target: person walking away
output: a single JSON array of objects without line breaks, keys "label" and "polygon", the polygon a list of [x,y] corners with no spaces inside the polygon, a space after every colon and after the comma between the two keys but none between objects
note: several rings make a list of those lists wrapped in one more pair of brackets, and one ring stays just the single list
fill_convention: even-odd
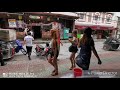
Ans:
[{"label": "person walking away", "polygon": [[54,76],[58,75],[58,71],[57,58],[58,49],[57,46],[58,42],[57,44],[57,35],[55,30],[51,30],[51,36],[52,38],[50,46],[51,48],[51,52],[48,58],[48,62],[54,67],[54,70],[53,70],[51,75]]},{"label": "person walking away", "polygon": [[28,34],[24,39],[24,44],[26,44],[26,47],[29,60],[31,60],[31,56],[30,58],[31,55],[32,49],[33,44],[32,46],[32,41],[35,39],[32,37],[30,32],[28,32]]},{"label": "person walking away", "polygon": [[102,64],[102,63],[99,57],[95,48],[95,46],[93,38],[91,37],[92,31],[92,29],[88,27],[88,28],[85,29],[83,36],[80,40],[78,46],[78,47],[82,48],[80,50],[79,57],[79,58],[80,59],[76,60],[76,64],[84,70],[89,70],[90,61],[91,57],[91,52],[92,50],[95,56],[96,56],[98,60],[98,64]]},{"label": "person walking away", "polygon": [[78,47],[78,44],[77,31],[73,31],[72,34],[73,38],[68,40],[70,41],[72,45],[69,47],[69,51],[71,52],[70,58],[71,64],[70,70],[73,70],[71,69],[75,68],[75,54],[76,54],[78,50],[77,45]]}]

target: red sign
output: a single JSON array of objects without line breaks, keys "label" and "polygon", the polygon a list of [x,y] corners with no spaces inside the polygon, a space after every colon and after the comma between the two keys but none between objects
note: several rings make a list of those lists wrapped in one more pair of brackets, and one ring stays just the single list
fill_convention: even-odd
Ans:
[{"label": "red sign", "polygon": [[92,28],[94,30],[117,30],[113,27],[109,27],[99,26],[95,25],[97,26],[85,26],[75,25],[75,28],[78,29],[82,30],[88,27]]}]

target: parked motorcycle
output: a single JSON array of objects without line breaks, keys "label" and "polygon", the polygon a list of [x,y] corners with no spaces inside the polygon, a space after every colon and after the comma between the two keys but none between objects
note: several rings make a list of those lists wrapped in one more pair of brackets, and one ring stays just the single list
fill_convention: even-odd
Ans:
[{"label": "parked motorcycle", "polygon": [[7,63],[4,62],[4,59],[2,47],[2,43],[0,41],[0,60],[1,66],[3,66],[7,64]]},{"label": "parked motorcycle", "polygon": [[6,59],[10,59],[14,57],[15,53],[15,49],[14,48],[11,44],[10,42],[2,40],[0,40],[0,52],[2,53],[4,61]]},{"label": "parked motorcycle", "polygon": [[52,48],[50,48],[48,43],[46,43],[46,47],[44,47],[41,45],[36,44],[36,46],[35,51],[37,52],[35,52],[37,56],[45,56],[47,58],[50,53],[51,49]]},{"label": "parked motorcycle", "polygon": [[113,50],[117,50],[119,48],[120,42],[117,38],[109,37],[111,38],[107,38],[105,42],[104,41],[103,49],[108,51]]}]

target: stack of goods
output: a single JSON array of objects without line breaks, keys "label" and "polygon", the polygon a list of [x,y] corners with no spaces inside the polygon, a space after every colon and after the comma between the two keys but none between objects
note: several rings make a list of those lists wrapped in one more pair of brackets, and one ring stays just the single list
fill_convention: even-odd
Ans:
[{"label": "stack of goods", "polygon": [[9,39],[9,31],[4,30],[6,31],[2,30],[0,30],[0,40],[9,41],[10,37]]},{"label": "stack of goods", "polygon": [[0,29],[0,39],[6,41],[11,41],[16,39],[16,31],[12,29]]}]

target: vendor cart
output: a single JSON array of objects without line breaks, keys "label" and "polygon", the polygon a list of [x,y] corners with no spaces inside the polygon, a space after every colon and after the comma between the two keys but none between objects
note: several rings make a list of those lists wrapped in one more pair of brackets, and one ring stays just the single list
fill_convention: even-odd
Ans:
[{"label": "vendor cart", "polygon": [[15,52],[14,48],[11,44],[10,42],[14,40],[16,40],[16,31],[13,29],[1,29],[0,27],[0,41],[1,47],[0,47],[3,55],[3,59],[9,59],[14,57]]}]

